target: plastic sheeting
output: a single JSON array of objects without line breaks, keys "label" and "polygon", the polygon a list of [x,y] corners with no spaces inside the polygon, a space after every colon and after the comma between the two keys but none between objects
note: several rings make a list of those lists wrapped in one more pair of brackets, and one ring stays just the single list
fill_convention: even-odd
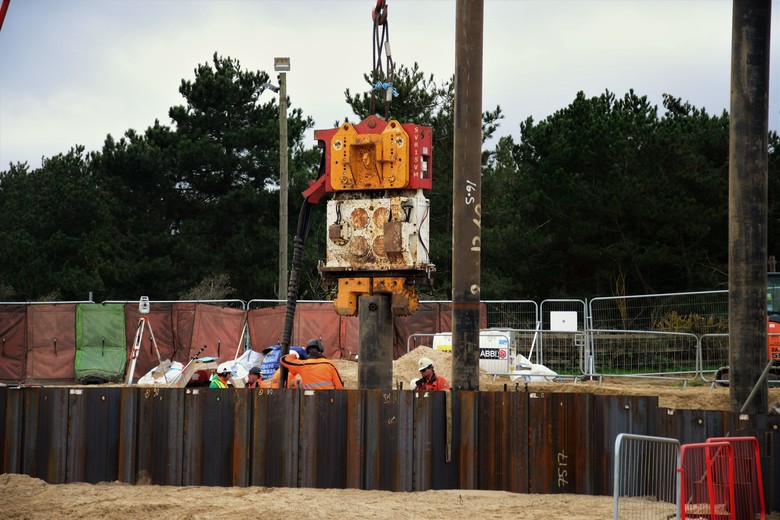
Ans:
[{"label": "plastic sheeting", "polygon": [[25,305],[5,305],[0,307],[0,380],[8,382],[21,382],[25,376],[25,359],[27,351],[27,314]]},{"label": "plastic sheeting", "polygon": [[[354,358],[358,353],[358,317],[337,316],[331,303],[301,302],[296,305],[296,312],[291,343],[304,346],[310,338],[321,338],[325,347],[325,355],[329,358]],[[410,335],[422,331],[433,333],[438,332],[451,332],[451,321],[452,304],[448,302],[422,302],[417,312],[409,316],[394,318],[393,358],[396,359],[406,353],[407,340]],[[248,310],[247,319],[251,341],[254,351],[261,351],[268,346],[277,344],[282,335],[286,306]],[[480,328],[487,327],[486,309],[482,303],[481,321]]]},{"label": "plastic sheeting", "polygon": [[[172,314],[173,308],[173,303],[156,303],[150,306],[150,312],[145,315],[147,321],[144,325],[141,336],[140,348],[133,377],[134,380],[140,377],[159,365],[161,360],[174,358],[174,338]],[[127,348],[127,360],[129,363],[131,357],[136,335],[141,325],[141,315],[138,309],[138,305],[128,304],[124,308],[125,320],[125,332]],[[159,359],[153,343],[155,342],[159,351]],[[154,335],[154,342],[151,340]]]},{"label": "plastic sheeting", "polygon": [[26,381],[56,380],[66,381],[74,381],[74,370],[76,349],[75,328],[75,316],[76,304],[42,304],[27,306],[28,330],[28,348],[26,368]]},{"label": "plastic sheeting", "polygon": [[201,356],[212,356],[217,358],[222,362],[235,359],[239,348],[243,352],[241,341],[245,323],[246,313],[243,309],[237,309],[201,304],[197,304],[192,336],[191,348],[196,350],[203,346],[207,346]]},{"label": "plastic sheeting", "polygon": [[79,304],[76,309],[76,338],[75,379],[81,381],[87,378],[96,378],[111,382],[120,382],[123,378],[127,356],[127,348],[125,334],[124,304]]}]

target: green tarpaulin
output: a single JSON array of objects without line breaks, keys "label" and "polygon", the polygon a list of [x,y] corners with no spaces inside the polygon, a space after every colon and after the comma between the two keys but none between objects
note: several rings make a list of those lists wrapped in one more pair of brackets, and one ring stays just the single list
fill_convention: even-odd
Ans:
[{"label": "green tarpaulin", "polygon": [[127,348],[125,336],[125,317],[123,304],[78,304],[76,311],[76,339],[75,378],[80,381],[99,382],[99,378],[109,382],[121,382],[123,378],[127,356]]}]

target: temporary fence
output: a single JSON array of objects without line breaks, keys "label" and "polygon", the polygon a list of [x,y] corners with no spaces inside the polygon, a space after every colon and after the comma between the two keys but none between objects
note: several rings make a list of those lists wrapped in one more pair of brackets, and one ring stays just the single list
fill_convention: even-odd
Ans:
[{"label": "temporary fence", "polygon": [[734,464],[734,499],[733,508],[736,519],[748,519],[763,520],[766,514],[760,452],[758,441],[755,437],[721,437],[719,438],[708,438],[707,443],[727,442],[731,445]]},{"label": "temporary fence", "polygon": [[[247,309],[247,302],[240,299],[183,299],[181,300],[149,300],[150,307],[165,304],[184,304],[182,303],[217,305],[223,307],[242,309]],[[142,301],[140,300],[106,300],[101,302],[101,304],[125,304],[123,305],[133,304],[138,305]]]},{"label": "temporary fence", "polygon": [[710,291],[640,295],[632,295],[594,298],[589,301],[588,310],[589,321],[588,328],[597,329],[637,330],[671,332],[711,333],[728,332],[728,290]]},{"label": "temporary fence", "polygon": [[740,519],[763,520],[766,514],[760,448],[756,437],[709,437],[705,443],[680,444],[678,439],[629,434],[619,434],[615,442],[614,487],[614,520],[636,520],[664,518],[719,519]]},{"label": "temporary fence", "polygon": [[707,442],[703,443],[684,444],[681,449],[680,481],[680,514],[682,519],[735,520],[734,497],[734,462],[731,444],[727,442]]},{"label": "temporary fence", "polygon": [[613,498],[614,502],[614,520],[649,520],[673,518],[679,518],[680,510],[678,496],[679,482],[677,470],[680,464],[680,442],[676,439],[623,433],[618,435],[615,443],[614,482]]},{"label": "temporary fence", "polygon": [[698,337],[690,333],[677,333],[652,331],[600,330],[590,331],[592,341],[595,372],[606,375],[671,377],[680,378],[694,378],[699,374],[698,359]]},{"label": "temporary fence", "polygon": [[[530,300],[486,300],[482,302],[481,329],[512,331],[516,352],[563,375],[612,376],[639,376],[678,379],[700,378],[710,383],[719,369],[728,365],[728,291],[699,292],[600,297],[589,300],[569,299],[545,299],[539,304]],[[53,378],[72,379],[74,370],[56,371],[47,364],[53,359],[60,366],[72,366],[73,334],[47,334],[34,324],[53,319],[55,309],[61,321],[67,319],[68,306],[63,304],[9,303],[0,305],[0,348],[6,362],[0,368],[0,380],[19,380],[19,373],[27,380]],[[258,349],[280,342],[286,301],[271,299],[254,299],[247,302],[235,300],[152,301],[150,317],[157,335],[159,328],[162,356],[188,360],[188,341],[175,332],[190,318],[167,320],[165,308],[200,303],[246,310],[247,333],[244,337],[245,347]],[[322,336],[328,357],[354,359],[358,350],[358,326],[356,317],[342,317],[334,314],[331,301],[300,300],[292,340],[300,343],[315,335]],[[450,332],[452,327],[450,301],[421,301],[417,314],[394,318],[394,358],[407,353],[409,336]],[[134,306],[137,300],[111,300],[104,303],[125,303],[126,336],[132,339],[139,318]],[[149,369],[156,356],[151,346],[144,341],[140,363],[133,376],[137,377]],[[205,355],[220,355],[237,347],[218,339]],[[29,338],[20,330],[19,319],[33,323]]]},{"label": "temporary fence", "polygon": [[[209,305],[202,301],[152,302],[144,316],[148,334],[137,337],[140,330],[142,313],[138,301],[112,302],[60,302],[33,304],[0,303],[0,381],[13,383],[38,384],[111,381],[117,382],[124,379],[126,363],[130,363],[129,379],[136,379],[165,360],[187,362],[195,351],[224,360],[234,359],[238,350],[243,348],[246,313],[241,300],[211,300]],[[153,327],[155,341],[151,341]]]},{"label": "temporary fence", "polygon": [[700,356],[701,362],[700,366],[703,380],[708,381],[714,381],[714,375],[720,368],[729,365],[729,335],[724,333],[710,333],[701,335],[700,340]]},{"label": "temporary fence", "polygon": [[524,329],[536,329],[539,321],[539,306],[535,301],[529,300],[483,300],[485,306],[487,323],[487,328],[502,328],[523,330]]}]

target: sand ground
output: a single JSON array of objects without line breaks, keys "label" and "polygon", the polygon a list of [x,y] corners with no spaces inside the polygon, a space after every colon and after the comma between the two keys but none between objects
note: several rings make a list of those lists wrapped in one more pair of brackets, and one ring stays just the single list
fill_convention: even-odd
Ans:
[{"label": "sand ground", "polygon": [[[3,516],[10,519],[41,520],[82,519],[122,520],[165,519],[301,519],[402,519],[439,518],[451,520],[543,520],[556,519],[579,520],[608,520],[613,518],[613,498],[608,496],[518,494],[499,491],[448,490],[407,493],[345,489],[299,489],[252,487],[241,488],[152,486],[115,483],[51,485],[28,476],[3,474],[0,478]],[[767,515],[767,520],[780,520],[780,512]]]}]

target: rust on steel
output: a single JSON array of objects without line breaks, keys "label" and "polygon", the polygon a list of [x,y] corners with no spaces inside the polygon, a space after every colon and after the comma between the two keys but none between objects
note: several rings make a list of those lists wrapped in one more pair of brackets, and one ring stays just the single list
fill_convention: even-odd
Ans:
[{"label": "rust on steel", "polygon": [[481,251],[481,156],[483,21],[483,0],[458,0],[456,4],[456,57],[454,111],[453,196],[452,294],[453,387],[466,390],[478,390],[479,382],[480,267]]},{"label": "rust on steel", "polygon": [[358,389],[374,389],[391,390],[393,383],[393,317],[391,303],[391,294],[376,294],[359,296],[358,313],[358,351],[359,355],[358,372]]},{"label": "rust on steel", "polygon": [[[754,435],[770,454],[780,450],[780,415],[659,408],[657,397],[528,391],[519,385],[502,392],[428,392],[371,390],[321,391],[246,389],[211,390],[207,389],[85,388],[71,394],[71,388],[0,388],[0,468],[6,473],[22,473],[51,482],[96,481],[182,485],[349,488],[409,491],[436,489],[479,489],[531,493],[566,493],[605,495],[612,494],[615,438],[623,432],[675,438],[684,444],[727,435]],[[780,483],[780,465],[762,464],[764,483]],[[780,492],[766,494],[768,511],[780,509]]]}]

